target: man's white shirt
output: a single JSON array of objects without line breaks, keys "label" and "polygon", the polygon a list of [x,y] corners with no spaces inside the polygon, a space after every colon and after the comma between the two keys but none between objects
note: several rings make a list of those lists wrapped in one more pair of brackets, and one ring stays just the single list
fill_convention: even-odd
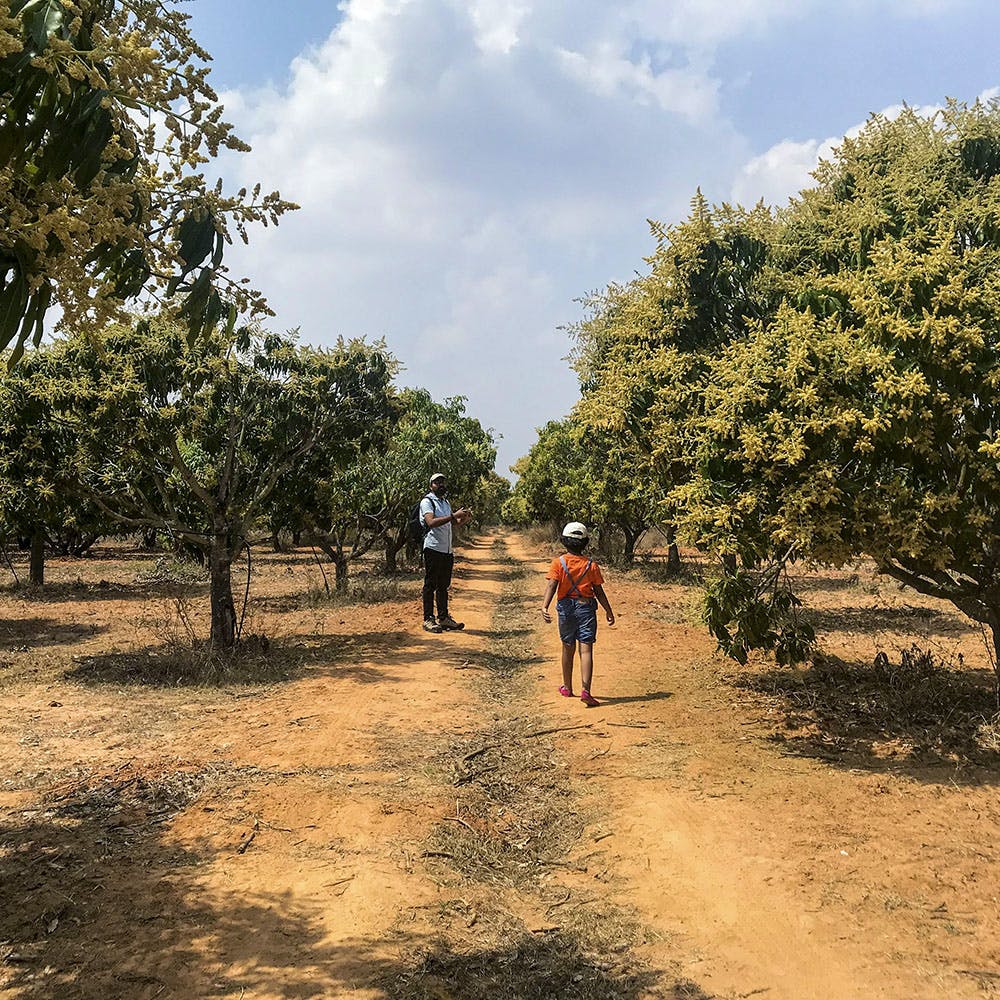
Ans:
[{"label": "man's white shirt", "polygon": [[[452,522],[447,523],[430,529],[425,536],[423,547],[449,555],[452,551]],[[433,494],[427,494],[421,502],[420,507],[420,520],[426,523],[425,515],[429,513],[435,518],[449,516],[453,513],[449,502],[445,499],[437,497]]]}]

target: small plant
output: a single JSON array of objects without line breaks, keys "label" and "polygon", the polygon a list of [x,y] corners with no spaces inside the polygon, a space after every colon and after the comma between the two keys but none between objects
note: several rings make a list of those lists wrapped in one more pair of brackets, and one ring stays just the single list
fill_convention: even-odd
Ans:
[{"label": "small plant", "polygon": [[778,664],[795,664],[807,660],[815,647],[815,633],[813,627],[800,619],[798,613],[802,603],[781,580],[784,575],[784,563],[780,562],[761,571],[752,572],[741,569],[728,571],[706,588],[704,603],[704,621],[723,652],[741,664],[746,664],[751,650],[760,649],[773,651]]},{"label": "small plant", "polygon": [[205,568],[194,560],[164,555],[157,558],[153,567],[141,570],[136,574],[136,582],[147,583],[190,584],[204,582],[207,577]]}]

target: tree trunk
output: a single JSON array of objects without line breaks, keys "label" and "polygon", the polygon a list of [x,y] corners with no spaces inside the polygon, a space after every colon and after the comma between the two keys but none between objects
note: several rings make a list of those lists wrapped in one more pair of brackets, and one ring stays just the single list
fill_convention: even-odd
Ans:
[{"label": "tree trunk", "polygon": [[210,557],[211,645],[216,648],[229,649],[235,645],[236,637],[236,615],[231,583],[231,556],[226,534],[216,534],[213,539]]},{"label": "tree trunk", "polygon": [[35,529],[31,537],[29,569],[29,580],[32,585],[40,586],[44,585],[45,551],[46,546],[45,533],[40,529]]},{"label": "tree trunk", "polygon": [[82,536],[75,546],[72,553],[76,557],[81,558],[87,555],[95,544],[101,539],[101,535]]},{"label": "tree trunk", "polygon": [[348,560],[343,554],[338,553],[334,560],[335,570],[335,587],[338,593],[346,593],[348,584]]},{"label": "tree trunk", "polygon": [[993,644],[993,664],[995,675],[995,695],[997,708],[1000,712],[1000,616],[995,615],[991,615],[990,627]]},{"label": "tree trunk", "polygon": [[646,526],[635,527],[635,528],[623,526],[622,531],[625,541],[623,553],[623,561],[625,565],[630,566],[634,564],[635,553],[638,543],[645,535],[648,529]]},{"label": "tree trunk", "polygon": [[668,525],[665,530],[665,534],[668,545],[667,568],[671,571],[676,571],[680,569],[681,561],[678,547],[676,541],[676,528],[672,525]]},{"label": "tree trunk", "polygon": [[399,551],[403,548],[407,541],[407,531],[404,529],[394,534],[387,534],[385,544],[385,572],[389,574],[394,574],[398,572],[397,558]]},{"label": "tree trunk", "polygon": [[630,566],[634,564],[635,554],[635,548],[638,540],[642,533],[623,528],[624,544],[622,559],[624,566]]},{"label": "tree trunk", "polygon": [[734,554],[724,554],[721,558],[722,563],[728,574],[735,574],[738,569],[737,556]]}]

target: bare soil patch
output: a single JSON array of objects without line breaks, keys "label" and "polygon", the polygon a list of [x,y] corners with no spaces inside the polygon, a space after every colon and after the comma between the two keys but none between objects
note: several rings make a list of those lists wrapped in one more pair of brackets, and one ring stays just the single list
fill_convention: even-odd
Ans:
[{"label": "bare soil patch", "polygon": [[922,1000],[987,996],[1000,984],[995,942],[1000,931],[1000,808],[996,803],[998,740],[989,667],[978,633],[947,607],[875,578],[867,567],[803,577],[808,612],[821,631],[823,659],[794,671],[761,661],[740,670],[719,658],[698,619],[697,562],[672,575],[654,550],[634,572],[606,574],[620,624],[599,634],[594,711],[558,695],[558,638],[536,613],[549,549],[514,535],[502,546],[484,538],[460,558],[453,603],[467,630],[438,637],[420,632],[416,573],[385,581],[366,565],[347,597],[328,598],[310,552],[259,555],[239,657],[219,664],[190,640],[208,629],[198,569],[131,549],[111,546],[90,560],[52,559],[49,589],[0,591],[0,998],[92,1000],[208,997],[509,998],[732,1000]]}]

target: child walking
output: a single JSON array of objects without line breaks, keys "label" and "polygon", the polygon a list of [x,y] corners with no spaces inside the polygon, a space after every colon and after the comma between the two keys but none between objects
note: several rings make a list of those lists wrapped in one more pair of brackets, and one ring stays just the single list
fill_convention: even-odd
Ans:
[{"label": "child walking", "polygon": [[597,562],[582,555],[589,541],[588,529],[580,522],[570,522],[563,530],[561,541],[566,550],[562,556],[554,558],[546,578],[547,582],[543,600],[542,615],[546,622],[552,622],[549,607],[554,596],[558,594],[557,607],[560,638],[562,642],[562,683],[558,692],[565,697],[573,697],[573,669],[577,643],[580,651],[581,700],[589,708],[600,704],[591,694],[593,671],[593,648],[597,635],[597,603],[605,609],[608,625],[614,625],[615,617],[603,587],[603,578]]}]

